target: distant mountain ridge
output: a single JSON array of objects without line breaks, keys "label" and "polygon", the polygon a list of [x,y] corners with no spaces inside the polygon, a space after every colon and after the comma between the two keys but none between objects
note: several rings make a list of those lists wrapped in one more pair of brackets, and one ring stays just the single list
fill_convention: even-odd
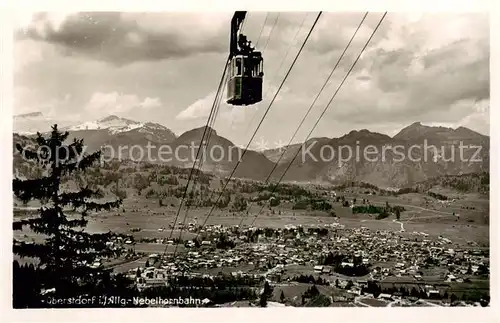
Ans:
[{"label": "distant mountain ridge", "polygon": [[[294,152],[301,148],[300,153],[289,168],[284,178],[285,181],[296,181],[341,183],[348,181],[366,182],[382,187],[403,187],[438,176],[447,175],[457,175],[489,171],[489,137],[480,134],[464,127],[453,128],[424,126],[420,122],[416,122],[403,129],[393,137],[363,129],[358,131],[354,130],[341,137],[319,142],[312,146],[293,148]],[[482,147],[476,157],[477,149],[471,148],[464,149],[462,159],[460,155],[460,144],[473,147]],[[282,174],[289,163],[278,165],[275,173]],[[368,145],[371,151],[376,150],[368,155],[363,152],[368,150]],[[404,152],[403,159],[398,155],[397,150]],[[349,158],[349,146],[354,157]],[[481,160],[471,162],[472,158]],[[326,158],[320,158],[325,155],[327,151]]]},{"label": "distant mountain ridge", "polygon": [[[393,137],[364,129],[352,131],[338,138],[311,138],[305,145],[307,152],[304,156],[300,150],[303,144],[298,144],[257,152],[249,149],[234,174],[235,177],[262,180],[267,177],[279,159],[279,162],[271,178],[276,181],[283,173],[299,149],[299,155],[289,168],[283,181],[342,183],[346,181],[356,181],[369,183],[382,187],[403,187],[432,178],[445,175],[457,175],[489,171],[489,137],[463,127],[453,128],[428,126],[416,122],[404,128]],[[151,144],[156,147],[150,151],[155,156],[159,156],[158,145],[168,144],[171,152],[179,151],[179,160],[157,161],[182,167],[191,167],[195,156],[186,146],[198,146],[205,127],[197,128],[184,132],[178,137],[166,127],[156,123],[142,123],[113,115],[96,121],[65,127],[70,133],[70,138],[83,138],[90,152],[106,145],[113,147],[116,152],[119,147],[146,146]],[[207,154],[202,170],[226,176],[232,171],[243,151],[227,139],[219,135],[214,129],[208,128],[206,133],[210,133],[210,145],[206,148]],[[412,158],[421,160],[415,161],[408,158],[398,162],[396,153],[390,149],[371,155],[377,160],[367,160],[364,156],[347,160],[345,156],[333,155],[326,159],[321,156],[342,146],[358,147],[361,152],[370,144],[382,150],[386,147],[400,146],[407,150],[413,146],[418,147],[412,153]],[[470,162],[470,158],[476,153],[470,149],[464,153],[464,160],[450,160],[450,155],[459,156],[459,142],[468,145],[483,147],[478,156],[482,162]],[[430,144],[442,149],[437,152],[428,147],[426,152],[424,142],[425,138]],[[35,114],[27,118],[41,118]],[[225,155],[220,155],[221,148]]]},{"label": "distant mountain ridge", "polygon": [[199,159],[204,160],[202,170],[206,172],[211,172],[220,175],[227,176],[237,164],[239,164],[234,174],[235,177],[262,180],[266,178],[275,164],[260,152],[249,150],[243,155],[243,150],[227,139],[218,135],[216,131],[209,127],[200,127],[185,132],[169,145],[174,152],[178,147],[182,146],[186,149],[179,149],[179,159],[176,166],[191,167],[198,148],[196,148],[189,153],[185,147],[190,146],[198,147],[201,143],[200,139],[205,131],[206,138],[210,138],[209,144],[205,149],[205,153],[200,152]]},{"label": "distant mountain ridge", "polygon": [[422,122],[416,122],[404,128],[397,134],[392,138],[399,140],[413,140],[424,139],[433,140],[476,139],[483,139],[487,137],[472,130],[461,126],[455,129],[441,126],[438,127],[422,125]]}]

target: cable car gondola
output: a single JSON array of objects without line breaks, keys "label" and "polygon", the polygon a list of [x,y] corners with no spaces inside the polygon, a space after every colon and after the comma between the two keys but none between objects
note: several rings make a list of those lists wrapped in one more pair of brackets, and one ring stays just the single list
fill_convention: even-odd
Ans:
[{"label": "cable car gondola", "polygon": [[228,65],[229,77],[227,88],[227,103],[236,106],[243,106],[255,104],[262,100],[263,68],[263,60],[261,52],[255,50],[251,45],[251,41],[247,41],[246,35],[238,34],[241,25],[247,13],[242,11],[236,11],[231,22],[230,52]]}]

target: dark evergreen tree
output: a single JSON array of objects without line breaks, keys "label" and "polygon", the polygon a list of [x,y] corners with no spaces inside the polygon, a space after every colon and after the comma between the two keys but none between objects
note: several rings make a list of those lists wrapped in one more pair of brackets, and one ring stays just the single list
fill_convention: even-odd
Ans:
[{"label": "dark evergreen tree", "polygon": [[458,299],[458,298],[455,294],[451,294],[450,298],[450,302],[453,303],[455,303]]},{"label": "dark evergreen tree", "polygon": [[245,198],[243,196],[239,195],[240,196],[236,196],[232,206],[232,208],[231,210],[235,212],[242,212],[246,210],[247,208],[247,202]]},{"label": "dark evergreen tree", "polygon": [[259,303],[260,307],[267,307],[267,303],[268,299],[272,296],[273,290],[273,288],[272,288],[267,280],[265,280],[263,288],[260,296]]},{"label": "dark evergreen tree", "polygon": [[319,290],[317,289],[316,285],[311,286],[306,292],[307,294],[308,299],[309,298],[314,297],[320,294]]},{"label": "dark evergreen tree", "polygon": [[284,303],[285,299],[285,296],[283,290],[282,290],[280,295],[280,299],[281,303]]},{"label": "dark evergreen tree", "polygon": [[[106,244],[114,234],[92,234],[84,231],[89,212],[107,210],[120,207],[121,199],[105,203],[99,203],[92,199],[100,193],[82,185],[78,191],[62,191],[60,181],[83,171],[97,162],[100,158],[100,152],[85,155],[83,140],[74,140],[70,145],[63,144],[70,133],[61,133],[55,124],[47,139],[38,132],[36,139],[37,151],[27,150],[18,143],[16,147],[24,159],[36,162],[46,170],[46,174],[38,178],[30,179],[13,178],[13,191],[16,197],[24,202],[39,200],[41,204],[38,215],[13,222],[13,230],[22,230],[27,227],[40,236],[42,242],[29,242],[14,240],[13,252],[20,257],[35,260],[36,265],[24,266],[14,263],[14,282],[13,299],[14,307],[47,307],[58,306],[48,304],[45,297],[50,296],[62,299],[84,295],[92,295],[101,296],[114,288],[110,272],[96,266],[91,266],[97,258],[102,259],[113,256],[113,252]],[[67,211],[72,209],[75,213],[66,215]],[[100,306],[97,304],[87,304],[87,306]],[[61,307],[69,304],[60,304]]]},{"label": "dark evergreen tree", "polygon": [[349,280],[347,284],[345,289],[348,290],[354,286],[353,282],[351,281],[353,280]]}]

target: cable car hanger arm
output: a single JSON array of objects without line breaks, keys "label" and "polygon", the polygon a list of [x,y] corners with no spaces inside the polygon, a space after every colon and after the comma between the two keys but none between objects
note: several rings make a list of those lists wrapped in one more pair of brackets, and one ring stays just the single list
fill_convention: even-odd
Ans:
[{"label": "cable car hanger arm", "polygon": [[232,59],[231,58],[239,53],[238,42],[238,32],[246,16],[247,11],[236,11],[233,16],[231,23],[230,47],[229,59]]}]

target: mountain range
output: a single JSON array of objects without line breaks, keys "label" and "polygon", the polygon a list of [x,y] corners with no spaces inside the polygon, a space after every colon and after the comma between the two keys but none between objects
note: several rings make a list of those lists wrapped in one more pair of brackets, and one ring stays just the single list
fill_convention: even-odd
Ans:
[{"label": "mountain range", "polygon": [[[288,168],[283,180],[288,181],[307,181],[340,183],[348,181],[366,182],[382,187],[403,187],[441,175],[458,175],[466,173],[489,171],[489,137],[463,127],[455,129],[449,128],[425,126],[418,122],[403,129],[393,137],[363,129],[358,131],[354,130],[339,138],[327,139],[323,138],[315,139],[315,144],[308,149],[309,154],[301,154],[307,149],[303,149],[289,167],[290,162],[296,154],[297,148],[293,148],[294,153],[281,160],[276,171],[280,175]],[[459,145],[472,147],[461,149]]]},{"label": "mountain range", "polygon": [[[142,123],[112,115],[96,121],[72,125],[60,128],[70,132],[70,138],[83,138],[89,152],[106,146],[113,149],[116,155],[119,147],[148,146],[152,156],[164,156],[163,160],[156,159],[149,162],[158,162],[183,167],[191,167],[204,130],[210,137],[209,146],[203,164],[202,170],[228,176],[238,163],[234,177],[258,180],[266,179],[273,168],[276,168],[271,178],[275,182],[286,171],[283,181],[342,183],[346,181],[358,181],[370,183],[382,187],[403,187],[437,176],[489,171],[489,137],[463,127],[454,128],[427,126],[416,122],[404,128],[393,137],[365,129],[352,131],[338,138],[321,137],[308,140],[305,144],[295,144],[259,152],[248,150],[239,163],[238,158],[244,152],[225,137],[219,136],[214,129],[202,127],[187,131],[177,137],[169,128],[156,123]],[[30,137],[37,129],[41,132],[50,130],[51,121],[38,112],[14,117],[14,141],[18,142]],[[463,148],[460,156],[460,144],[484,147],[475,156],[477,148]],[[121,158],[138,158],[137,154],[125,150],[125,154]],[[399,147],[408,158],[401,159],[401,154],[396,151],[394,147]],[[169,148],[167,153],[158,151],[166,144]],[[368,156],[366,152],[370,145],[374,146]],[[177,150],[178,158],[168,158],[172,156]],[[482,161],[471,161],[471,156]],[[352,151],[349,159],[349,152],[347,146]]]}]

